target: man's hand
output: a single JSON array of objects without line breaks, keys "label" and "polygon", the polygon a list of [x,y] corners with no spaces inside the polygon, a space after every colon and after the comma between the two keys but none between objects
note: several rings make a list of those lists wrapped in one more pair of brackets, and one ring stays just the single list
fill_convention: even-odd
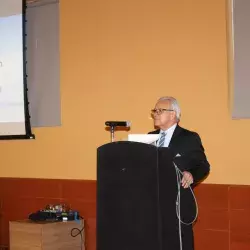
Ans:
[{"label": "man's hand", "polygon": [[193,177],[191,173],[186,171],[183,172],[183,177],[181,183],[182,183],[182,187],[184,188],[188,188],[193,182]]}]

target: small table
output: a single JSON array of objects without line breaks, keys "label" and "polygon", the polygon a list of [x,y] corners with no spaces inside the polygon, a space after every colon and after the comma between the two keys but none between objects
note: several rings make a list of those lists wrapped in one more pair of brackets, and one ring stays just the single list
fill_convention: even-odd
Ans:
[{"label": "small table", "polygon": [[[84,225],[83,220],[76,221],[58,222],[50,222],[44,221],[38,222],[34,222],[30,220],[21,220],[19,221],[10,221],[9,224],[10,246],[10,250],[58,250],[56,249],[65,250],[85,250],[84,243],[85,238],[83,229]],[[75,238],[71,234],[75,235],[79,233]],[[80,235],[79,230],[83,230]],[[72,231],[73,228],[77,228],[75,229]]]}]

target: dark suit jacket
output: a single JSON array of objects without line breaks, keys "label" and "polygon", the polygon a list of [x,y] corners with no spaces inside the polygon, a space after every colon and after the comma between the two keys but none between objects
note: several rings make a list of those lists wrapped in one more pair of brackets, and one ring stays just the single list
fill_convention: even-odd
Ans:
[{"label": "dark suit jacket", "polygon": [[[210,170],[210,165],[207,160],[201,140],[199,136],[196,132],[192,132],[177,125],[170,142],[169,147],[170,151],[171,151],[173,156],[173,160],[178,167],[182,171],[186,171],[190,172],[193,176],[194,180],[194,184],[200,181],[207,176]],[[156,131],[149,132],[149,134],[159,134],[160,130],[154,130]],[[178,153],[181,157],[175,157]]]}]

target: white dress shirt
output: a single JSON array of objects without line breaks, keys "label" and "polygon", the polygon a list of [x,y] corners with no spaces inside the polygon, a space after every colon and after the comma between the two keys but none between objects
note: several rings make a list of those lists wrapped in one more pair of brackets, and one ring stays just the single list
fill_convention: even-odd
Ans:
[{"label": "white dress shirt", "polygon": [[[161,133],[164,132],[166,134],[165,139],[164,146],[162,147],[168,147],[170,142],[175,129],[177,125],[177,123],[171,126],[171,127],[164,131],[165,130],[160,130],[160,135],[161,137]],[[158,147],[159,143],[160,139],[159,141],[158,139],[157,145]]]}]

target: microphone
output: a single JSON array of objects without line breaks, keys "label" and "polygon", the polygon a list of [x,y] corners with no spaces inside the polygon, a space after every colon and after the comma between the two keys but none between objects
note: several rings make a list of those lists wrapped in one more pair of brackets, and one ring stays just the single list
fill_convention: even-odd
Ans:
[{"label": "microphone", "polygon": [[106,126],[115,127],[115,126],[120,127],[129,127],[131,126],[131,122],[129,121],[106,121],[105,124]]}]

